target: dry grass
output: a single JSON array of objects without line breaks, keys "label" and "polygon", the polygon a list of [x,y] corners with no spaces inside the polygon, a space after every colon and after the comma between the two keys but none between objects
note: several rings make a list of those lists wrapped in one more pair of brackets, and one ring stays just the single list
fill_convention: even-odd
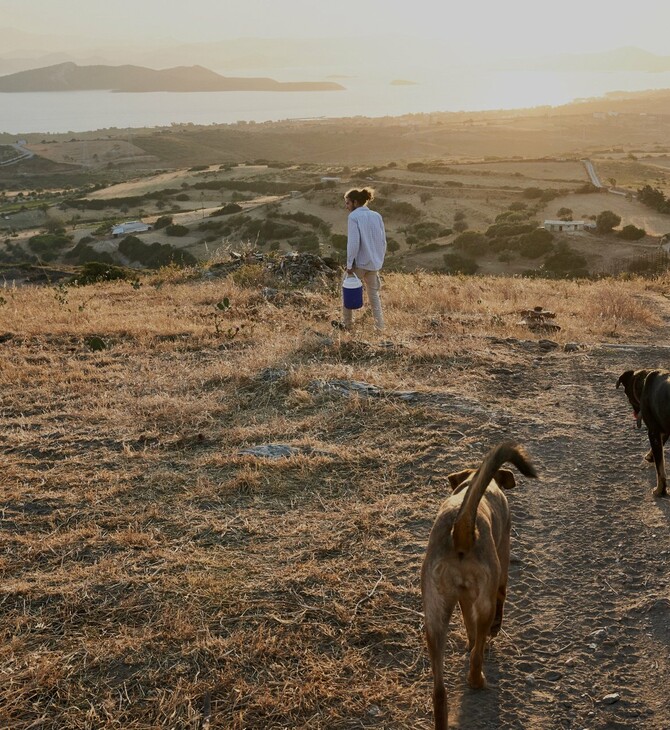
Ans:
[{"label": "dry grass", "polygon": [[[491,338],[538,339],[519,323],[518,310],[539,305],[554,310],[563,329],[553,339],[588,343],[652,332],[661,322],[652,311],[662,299],[639,281],[567,282],[389,274],[383,291],[389,328],[384,338],[374,338],[367,312],[357,336],[336,336],[327,322],[338,314],[333,290],[286,296],[281,307],[266,302],[256,288],[242,288],[229,279],[148,279],[139,290],[122,283],[76,289],[28,288],[4,291],[0,376],[4,496],[0,514],[1,564],[0,728],[205,728],[280,728],[429,727],[427,674],[422,643],[418,569],[435,502],[430,480],[414,481],[426,463],[442,478],[444,432],[435,432],[436,412],[428,400],[410,403],[399,398],[342,398],[317,384],[337,379],[364,380],[392,392],[410,390],[466,399],[477,394],[492,364]],[[284,442],[301,450],[294,457],[272,461],[239,454],[241,447]],[[477,443],[477,429],[461,432],[473,417],[450,413],[448,430],[459,442]],[[108,349],[93,353],[84,343],[92,334],[104,338]],[[223,314],[214,306],[226,296],[233,306]]]}]

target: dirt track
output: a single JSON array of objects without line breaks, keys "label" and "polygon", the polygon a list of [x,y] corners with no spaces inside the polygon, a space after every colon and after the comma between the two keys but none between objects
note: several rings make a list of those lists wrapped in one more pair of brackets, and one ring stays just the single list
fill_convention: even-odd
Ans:
[{"label": "dirt track", "polygon": [[[541,482],[523,481],[510,496],[513,518],[512,562],[505,629],[489,651],[485,670],[492,688],[476,693],[465,688],[466,662],[461,616],[456,617],[457,634],[447,652],[447,686],[450,699],[450,726],[484,730],[558,728],[670,728],[667,676],[670,665],[670,500],[653,499],[654,470],[641,460],[649,445],[644,431],[635,430],[631,410],[622,390],[614,389],[619,373],[633,367],[658,367],[667,362],[668,347],[641,346],[628,349],[596,348],[587,354],[556,353],[529,357],[525,351],[490,381],[481,399],[491,407],[490,421],[481,428],[482,443],[490,443],[506,436],[517,439],[528,447],[541,471]],[[422,476],[443,477],[430,467],[419,471]],[[620,700],[608,704],[602,699],[616,692]]]}]

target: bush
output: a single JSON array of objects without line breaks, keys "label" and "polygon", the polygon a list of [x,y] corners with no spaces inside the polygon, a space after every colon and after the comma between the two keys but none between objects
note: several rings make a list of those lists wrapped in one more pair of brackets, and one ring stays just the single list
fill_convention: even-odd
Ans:
[{"label": "bush", "polygon": [[84,264],[90,262],[98,262],[102,264],[110,264],[114,261],[108,252],[98,252],[88,245],[82,239],[73,249],[65,254],[64,259],[69,262],[80,264]]},{"label": "bush", "polygon": [[436,251],[441,250],[445,248],[446,244],[439,244],[435,242],[431,242],[421,246],[416,249],[416,253],[427,253]]},{"label": "bush", "polygon": [[448,273],[474,274],[479,268],[478,264],[472,259],[453,253],[448,253],[443,256],[445,267],[445,272]]},{"label": "bush", "polygon": [[169,244],[161,244],[157,242],[147,245],[134,236],[128,236],[119,243],[119,252],[125,256],[131,261],[136,262],[150,268],[158,268],[173,264],[183,266],[195,265],[197,261],[193,255],[181,249],[177,249]]},{"label": "bush", "polygon": [[426,222],[416,223],[406,228],[405,232],[415,238],[417,242],[427,241],[442,235],[443,228],[441,224],[433,221],[424,221]]},{"label": "bush", "polygon": [[180,193],[175,196],[175,200],[178,201],[188,201],[190,198],[188,194],[184,193]]},{"label": "bush", "polygon": [[300,252],[304,252],[319,253],[319,240],[317,235],[313,232],[304,232],[297,238],[291,241],[292,246],[296,248]]},{"label": "bush", "polygon": [[73,282],[82,286],[104,281],[120,280],[129,278],[127,273],[123,268],[96,261],[92,261],[87,263],[82,267],[81,272],[73,278]]},{"label": "bush", "polygon": [[556,252],[546,258],[544,265],[546,271],[557,276],[566,277],[584,277],[588,276],[588,272],[586,259],[580,254],[569,247],[566,243],[562,242],[557,248]]},{"label": "bush", "polygon": [[486,236],[490,238],[499,238],[513,236],[531,232],[537,228],[537,223],[507,223],[503,222],[494,224],[489,227],[486,232]]},{"label": "bush", "polygon": [[173,217],[169,215],[165,215],[159,217],[153,225],[154,229],[158,230],[163,228],[167,228],[169,226],[173,223]]},{"label": "bush", "polygon": [[375,207],[384,217],[388,216],[397,218],[406,222],[415,222],[422,217],[422,212],[417,208],[409,203],[402,201],[391,201],[381,198],[376,198],[374,202]]},{"label": "bush", "polygon": [[461,220],[455,221],[453,225],[453,230],[457,232],[461,233],[467,230],[468,228],[468,222],[462,219]]},{"label": "bush", "polygon": [[625,240],[638,240],[646,236],[646,231],[631,224],[630,224],[623,227],[621,231],[616,235]]},{"label": "bush", "polygon": [[171,224],[166,226],[165,233],[170,236],[177,237],[183,237],[189,233],[189,229],[185,226],[178,224]]},{"label": "bush", "polygon": [[522,193],[523,197],[530,199],[539,199],[543,196],[543,192],[540,188],[534,187],[529,187],[524,189]]},{"label": "bush", "polygon": [[[332,234],[330,241],[332,246],[337,250],[342,251],[346,251],[347,247],[347,236],[343,234]],[[389,243],[387,240],[387,246]]]},{"label": "bush", "polygon": [[233,214],[241,212],[243,209],[239,204],[235,203],[229,203],[221,208],[214,211],[210,213],[210,217],[220,216]]},{"label": "bush", "polygon": [[536,230],[528,234],[521,236],[519,240],[519,251],[522,256],[526,258],[535,259],[553,250],[553,234],[541,228],[537,228]]},{"label": "bush", "polygon": [[473,256],[484,254],[489,251],[489,243],[487,237],[482,233],[475,231],[465,231],[456,238],[453,243],[454,247],[463,251]]},{"label": "bush", "polygon": [[72,237],[63,233],[51,234],[53,233],[33,235],[28,242],[28,247],[45,261],[53,261],[64,248],[71,244]]}]

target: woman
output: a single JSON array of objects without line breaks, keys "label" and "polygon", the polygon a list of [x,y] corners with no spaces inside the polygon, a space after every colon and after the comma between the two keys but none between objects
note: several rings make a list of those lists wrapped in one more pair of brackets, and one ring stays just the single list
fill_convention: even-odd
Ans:
[{"label": "woman", "polygon": [[[346,269],[348,275],[355,273],[363,282],[373,313],[376,331],[381,332],[384,328],[384,323],[379,293],[381,286],[379,272],[383,265],[386,249],[386,238],[383,220],[380,214],[368,208],[368,203],[374,198],[374,190],[370,188],[348,190],[344,197],[346,209],[349,211],[348,222],[347,258]],[[353,323],[353,310],[343,307],[343,326],[349,330]]]}]

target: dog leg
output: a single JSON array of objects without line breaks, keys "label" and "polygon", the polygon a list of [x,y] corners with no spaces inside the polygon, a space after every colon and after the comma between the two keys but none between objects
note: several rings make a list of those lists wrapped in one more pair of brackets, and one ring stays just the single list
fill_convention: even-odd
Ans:
[{"label": "dog leg", "polygon": [[460,600],[460,604],[461,612],[466,630],[468,640],[467,649],[470,653],[475,645],[476,633],[476,619],[474,615],[474,609],[471,601]]},{"label": "dog leg", "polygon": [[470,655],[470,667],[468,677],[468,683],[471,687],[476,689],[483,688],[487,686],[483,670],[484,648],[494,619],[494,615],[496,600],[496,595],[494,594],[489,597],[488,606],[482,606],[480,601],[479,609],[486,608],[482,614],[477,615],[476,622],[476,634],[474,646]]},{"label": "dog leg", "polygon": [[664,436],[661,434],[649,432],[649,439],[656,469],[657,479],[657,488],[653,491],[653,495],[658,497],[667,495],[667,484],[665,470],[665,466],[663,446],[665,442]]},{"label": "dog leg", "polygon": [[[644,455],[644,460],[650,463],[654,463],[654,459],[653,452],[651,449]],[[664,434],[662,438],[663,442],[664,446],[670,436],[670,434],[666,435]]]},{"label": "dog leg", "polygon": [[504,585],[499,586],[496,599],[496,605],[495,616],[489,634],[492,638],[498,635],[502,625],[504,605],[506,597],[507,588],[505,583]]},{"label": "dog leg", "polygon": [[448,730],[448,703],[443,674],[444,668],[444,655],[447,627],[453,610],[453,606],[446,608],[442,616],[432,616],[426,623],[426,637],[433,678],[433,703],[435,730]]}]

